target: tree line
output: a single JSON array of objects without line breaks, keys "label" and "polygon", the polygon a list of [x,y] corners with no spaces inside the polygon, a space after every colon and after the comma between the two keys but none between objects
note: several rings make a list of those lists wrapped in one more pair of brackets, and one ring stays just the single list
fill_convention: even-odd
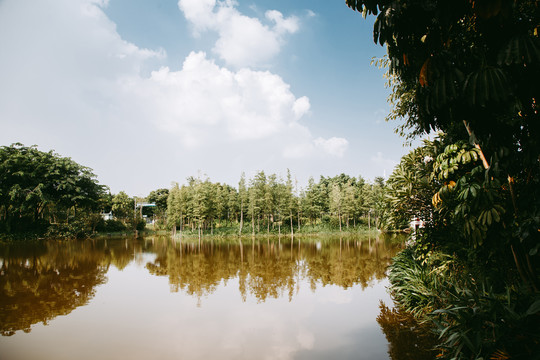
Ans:
[{"label": "tree line", "polygon": [[0,147],[0,233],[8,233],[33,232],[39,235],[47,234],[52,236],[59,233],[76,233],[83,223],[91,227],[95,225],[99,219],[99,210],[102,206],[102,200],[106,193],[106,187],[99,184],[95,175],[90,168],[80,165],[68,157],[62,157],[52,151],[46,152],[38,150],[36,146],[27,147],[19,143]]},{"label": "tree line", "polygon": [[[129,226],[130,222],[142,215],[153,219],[158,228],[170,230],[174,233],[178,231],[213,234],[217,230],[228,235],[243,234],[276,233],[302,231],[334,230],[357,229],[361,227],[380,228],[383,224],[381,220],[385,205],[384,196],[385,180],[378,176],[373,183],[366,182],[361,176],[357,178],[342,174],[332,177],[321,176],[317,183],[311,176],[306,187],[301,187],[288,170],[286,179],[274,174],[266,175],[265,171],[259,171],[249,180],[242,174],[237,187],[218,182],[213,182],[207,177],[187,177],[185,184],[173,183],[171,189],[163,188],[151,191],[147,197],[131,197],[123,191],[113,195],[108,195],[105,201],[104,211],[112,213],[117,221]],[[155,203],[155,207],[134,209],[137,202]]]},{"label": "tree line", "polygon": [[[189,177],[185,184],[174,183],[170,189],[163,188],[152,191],[145,197],[133,197],[122,191],[112,195],[106,186],[100,185],[91,169],[78,164],[70,158],[60,156],[53,151],[45,152],[38,150],[36,145],[28,147],[17,143],[10,146],[0,146],[0,234],[8,235],[23,234],[41,237],[82,237],[97,231],[108,232],[145,229],[144,217],[153,219],[157,229],[213,234],[216,228],[230,235],[235,234],[281,233],[286,232],[357,229],[361,226],[369,228],[382,226],[381,216],[384,212],[384,196],[385,180],[380,177],[370,184],[360,176],[356,178],[345,174],[332,177],[321,176],[318,183],[311,177],[305,187],[300,186],[288,170],[286,178],[259,170],[250,180],[243,173],[237,187],[213,181],[206,177]],[[153,203],[154,207],[141,207],[136,205],[142,202]],[[104,214],[111,214],[113,219],[104,220]]]},{"label": "tree line", "polygon": [[167,224],[171,229],[198,231],[209,231],[213,234],[215,227],[234,227],[238,234],[247,233],[276,233],[301,231],[303,226],[325,226],[332,229],[357,228],[361,225],[366,227],[377,226],[380,212],[382,212],[384,179],[378,177],[373,184],[368,183],[361,177],[356,178],[343,174],[332,177],[321,176],[318,183],[312,177],[305,188],[299,187],[289,170],[285,179],[275,174],[268,175],[263,171],[259,171],[249,180],[242,174],[237,188],[224,184],[212,182],[209,178],[189,177],[186,184],[180,185],[175,183],[168,194],[166,214]]}]

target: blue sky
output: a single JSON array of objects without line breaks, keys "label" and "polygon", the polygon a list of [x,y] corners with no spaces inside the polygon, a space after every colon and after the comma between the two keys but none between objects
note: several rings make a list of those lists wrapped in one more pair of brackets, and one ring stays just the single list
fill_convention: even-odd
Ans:
[{"label": "blue sky", "polygon": [[372,19],[367,19],[347,8],[344,1],[277,0],[273,1],[157,0],[4,0],[0,2],[0,107],[0,145],[22,142],[26,145],[37,144],[44,152],[51,149],[93,169],[101,183],[109,185],[113,194],[123,189],[130,194],[143,196],[153,189],[170,186],[173,181],[183,183],[188,176],[207,175],[213,180],[236,186],[243,170],[249,178],[258,170],[285,176],[288,167],[301,184],[305,184],[309,176],[331,176],[341,173],[372,179],[376,176],[389,175],[401,156],[408,151],[393,130],[396,125],[383,120],[390,108],[386,101],[389,91],[384,86],[383,71],[370,64],[372,57],[382,57],[386,51],[372,42]]}]

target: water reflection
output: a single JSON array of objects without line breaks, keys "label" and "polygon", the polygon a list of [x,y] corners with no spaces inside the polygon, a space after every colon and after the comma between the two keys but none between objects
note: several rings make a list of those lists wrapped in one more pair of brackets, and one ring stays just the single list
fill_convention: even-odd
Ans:
[{"label": "water reflection", "polygon": [[422,360],[428,360],[437,358],[437,351],[433,350],[437,342],[437,337],[431,330],[427,324],[419,323],[412,315],[396,309],[391,309],[381,302],[380,305],[380,313],[377,318],[377,320],[389,343],[389,348],[388,352],[392,360],[407,360],[411,359]]},{"label": "water reflection", "polygon": [[0,313],[0,333],[5,336],[12,335],[18,330],[29,332],[32,324],[39,322],[46,323],[57,316],[69,314],[74,308],[86,304],[93,295],[97,285],[103,284],[106,280],[105,275],[108,268],[108,263],[103,261],[103,252],[89,251],[81,249],[84,245],[78,244],[74,248],[73,244],[68,244],[64,247],[48,244],[38,248],[16,251],[24,249],[14,249],[3,256],[0,280],[0,294],[2,311]]},{"label": "water reflection", "polygon": [[[145,328],[155,323],[154,329],[167,328],[163,335],[178,332],[178,336],[200,333],[208,335],[209,328],[197,328],[203,321],[176,308],[179,298],[166,298],[160,291],[164,284],[160,279],[167,279],[170,295],[182,293],[196,301],[199,307],[210,310],[212,318],[204,320],[216,326],[217,318],[223,318],[223,329],[232,340],[226,345],[241,344],[245,348],[233,351],[251,351],[254,355],[263,345],[254,346],[259,339],[249,329],[261,327],[258,333],[265,339],[278,327],[285,333],[292,330],[258,308],[236,306],[229,296],[232,290],[243,302],[267,303],[272,299],[307,302],[306,291],[317,292],[317,306],[310,303],[309,308],[336,309],[337,303],[356,308],[349,298],[353,295],[335,291],[336,287],[343,289],[357,288],[363,289],[384,278],[387,266],[401,246],[383,239],[337,238],[306,239],[297,237],[293,243],[287,238],[227,239],[205,242],[201,246],[167,238],[154,238],[141,239],[102,239],[90,241],[52,241],[36,246],[0,246],[0,333],[5,337],[20,331],[29,332],[34,324],[42,323],[46,325],[57,316],[69,314],[79,307],[90,304],[97,293],[103,294],[101,304],[80,315],[96,319],[93,323],[85,323],[85,339],[93,338],[96,342],[108,340],[99,338],[100,329],[120,327],[128,340],[138,336],[136,319],[129,312],[124,322],[117,311],[113,320],[107,312],[112,303],[130,304]],[[325,334],[329,320],[324,310],[315,318],[305,315],[306,325],[301,325],[294,339],[305,349],[330,344],[335,329]],[[214,309],[221,302],[228,302],[229,312],[239,314],[250,312],[257,324],[232,321],[227,313],[216,313]],[[133,283],[114,283],[115,290],[107,283],[107,277],[125,274]],[[185,328],[174,323],[170,314],[187,317],[181,323],[193,322],[191,326]],[[290,319],[296,308],[288,308],[274,302],[271,307],[277,306]],[[25,339],[14,337],[12,351],[21,351]],[[153,315],[154,308],[147,304],[164,304],[162,311],[168,315]],[[43,343],[50,343],[54,333],[40,334]],[[64,329],[67,333],[83,331],[82,327]],[[153,294],[132,296],[129,292],[139,294],[142,289]],[[342,331],[352,331],[354,324],[342,326]],[[348,321],[350,312],[343,310],[343,321]],[[263,329],[261,325],[269,322],[275,328]],[[315,336],[311,332],[315,329],[326,335]],[[79,341],[80,336],[69,340],[75,344]],[[233,323],[240,328],[233,332]],[[224,337],[219,331],[215,338]],[[229,289],[226,294],[217,290]]]},{"label": "water reflection", "polygon": [[386,241],[371,239],[364,241],[357,239],[325,239],[324,244],[320,241],[296,239],[295,243],[285,242],[277,238],[269,238],[240,242],[212,242],[201,245],[196,244],[154,239],[152,249],[157,255],[155,261],[145,265],[152,275],[168,276],[171,292],[182,291],[199,299],[199,305],[201,299],[215,292],[220,284],[234,278],[238,278],[239,285],[238,289],[244,301],[248,295],[254,296],[257,300],[263,302],[268,298],[278,298],[286,295],[290,301],[298,291],[301,281],[308,281],[314,292],[318,286],[337,285],[345,289],[357,285],[365,288],[373,280],[380,280],[384,278],[386,269],[399,247]]},{"label": "water reflection", "polygon": [[62,242],[50,241],[42,244],[6,246],[0,248],[1,267],[0,272],[0,335],[9,336],[19,330],[30,332],[32,324],[41,323],[45,324],[59,315],[66,315],[79,306],[86,305],[94,296],[96,286],[103,284],[107,281],[106,274],[111,264],[121,270],[133,260],[133,254],[141,245],[131,240],[113,241],[72,241]]}]

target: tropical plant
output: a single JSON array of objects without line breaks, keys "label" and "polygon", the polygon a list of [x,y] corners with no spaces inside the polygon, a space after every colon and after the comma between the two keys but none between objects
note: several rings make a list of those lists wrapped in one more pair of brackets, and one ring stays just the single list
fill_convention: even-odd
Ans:
[{"label": "tropical plant", "polygon": [[[424,273],[410,274],[410,286],[395,276],[393,286],[401,302],[409,304],[408,296],[419,301],[419,308],[432,309],[439,306],[438,314],[444,317],[441,341],[453,350],[442,354],[447,358],[503,358],[507,355],[517,358],[529,358],[514,347],[527,341],[538,351],[538,343],[533,333],[521,332],[523,341],[513,335],[507,344],[498,335],[512,333],[516,323],[510,320],[491,327],[497,316],[508,320],[514,312],[525,322],[536,318],[534,301],[539,291],[540,260],[538,254],[540,238],[540,117],[538,110],[540,67],[540,7],[537,1],[489,1],[347,0],[348,6],[367,15],[376,15],[373,32],[374,42],[387,46],[388,56],[377,63],[388,67],[387,77],[393,90],[390,98],[393,108],[388,118],[404,120],[397,130],[409,140],[434,131],[443,131],[443,142],[433,157],[430,173],[408,182],[409,174],[420,174],[421,162],[397,169],[393,179],[394,206],[404,202],[408,195],[407,182],[419,187],[426,180],[433,204],[423,199],[422,204],[431,209],[430,220],[414,250],[419,252],[413,258],[430,276],[426,279],[435,282],[425,299],[411,292],[425,282]],[[433,263],[435,254],[449,255],[453,259],[442,275],[436,275],[437,263]],[[516,306],[503,311],[494,310],[506,289],[512,293],[505,301]],[[465,273],[470,279],[459,278],[459,272]],[[394,268],[405,270],[398,261]],[[440,299],[430,297],[437,292]]]},{"label": "tropical plant", "polygon": [[0,147],[0,230],[7,233],[35,231],[42,233],[52,225],[65,225],[76,221],[83,225],[87,223],[88,215],[98,211],[100,204],[100,199],[105,196],[105,187],[99,185],[91,169],[78,164],[69,158],[62,157],[52,151],[44,152],[38,150],[36,146],[27,147],[19,143]]},{"label": "tropical plant", "polygon": [[402,157],[400,163],[395,167],[393,172],[387,181],[385,193],[388,208],[385,220],[385,226],[394,229],[407,229],[412,218],[419,218],[426,222],[431,221],[434,208],[432,204],[432,198],[439,189],[440,183],[432,178],[433,164],[441,145],[441,141],[438,139],[433,141],[428,140],[424,140],[423,145],[411,151],[406,155]]}]

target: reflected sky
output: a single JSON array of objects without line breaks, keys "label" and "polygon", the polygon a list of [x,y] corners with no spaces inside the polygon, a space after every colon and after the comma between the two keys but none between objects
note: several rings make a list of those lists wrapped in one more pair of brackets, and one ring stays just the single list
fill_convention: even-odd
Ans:
[{"label": "reflected sky", "polygon": [[[276,240],[246,241],[242,245],[229,241],[205,244],[201,247],[156,238],[143,240],[116,240],[70,245],[69,254],[84,253],[91,257],[96,269],[106,269],[105,280],[91,283],[91,295],[82,302],[74,303],[70,311],[47,317],[47,326],[37,315],[29,333],[17,329],[14,335],[0,337],[1,359],[96,359],[155,358],[214,359],[388,359],[388,344],[376,321],[380,300],[392,303],[386,291],[387,282],[384,272],[391,258],[400,247],[384,241],[353,239],[319,241],[307,240],[299,245]],[[6,256],[15,252],[3,249],[1,283],[5,285],[17,263],[25,263],[28,256],[21,252],[13,258]],[[44,260],[48,255],[63,252],[49,244],[47,249],[31,256]],[[5,299],[11,295],[2,292],[2,316],[6,317]],[[54,270],[53,260],[49,260],[48,271]],[[40,301],[37,293],[32,301]],[[70,264],[77,270],[77,261]],[[17,316],[28,316],[21,312]]]}]

